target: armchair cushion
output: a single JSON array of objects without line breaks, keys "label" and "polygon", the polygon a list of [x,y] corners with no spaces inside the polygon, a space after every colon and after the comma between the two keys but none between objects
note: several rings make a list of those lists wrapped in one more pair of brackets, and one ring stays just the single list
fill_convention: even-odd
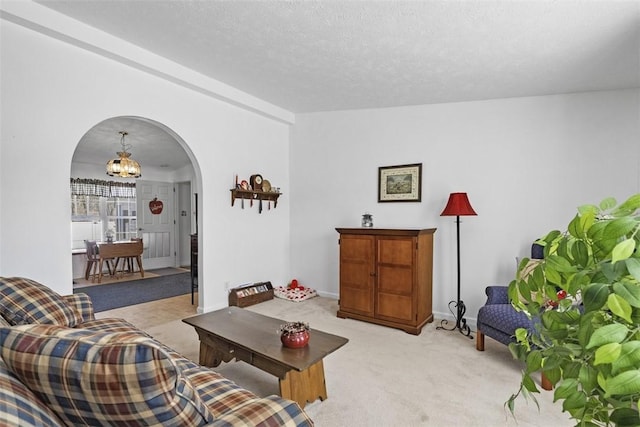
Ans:
[{"label": "armchair cushion", "polygon": [[0,314],[12,325],[32,324],[39,323],[59,325],[73,327],[82,322],[82,317],[74,307],[69,305],[65,299],[47,287],[29,279],[17,277],[6,278],[0,277]]},{"label": "armchair cushion", "polygon": [[486,305],[501,304],[509,304],[508,287],[495,285],[493,286],[487,286],[485,290],[487,297]]},{"label": "armchair cushion", "polygon": [[193,387],[164,348],[152,339],[137,332],[106,333],[41,324],[0,329],[0,343],[3,358],[11,372],[17,377],[68,425],[88,425],[97,426],[128,425],[197,426],[212,422],[214,417]]}]

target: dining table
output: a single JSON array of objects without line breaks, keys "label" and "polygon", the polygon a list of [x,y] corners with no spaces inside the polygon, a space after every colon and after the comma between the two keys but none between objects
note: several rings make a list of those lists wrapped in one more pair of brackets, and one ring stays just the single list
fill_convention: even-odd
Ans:
[{"label": "dining table", "polygon": [[100,283],[103,273],[103,262],[116,259],[111,275],[117,276],[119,271],[118,268],[121,260],[123,264],[120,273],[124,272],[125,267],[129,269],[133,274],[135,269],[133,263],[133,259],[137,262],[138,268],[142,278],[144,278],[144,270],[142,264],[143,243],[142,239],[134,239],[136,240],[125,241],[103,242],[98,242],[99,254],[99,270],[98,283]]}]

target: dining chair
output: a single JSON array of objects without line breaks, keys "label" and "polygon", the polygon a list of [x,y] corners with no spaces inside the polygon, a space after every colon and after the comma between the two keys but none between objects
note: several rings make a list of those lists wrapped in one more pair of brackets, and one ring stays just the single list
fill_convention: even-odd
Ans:
[{"label": "dining chair", "polygon": [[144,278],[144,270],[142,266],[142,260],[141,258],[143,249],[142,244],[142,238],[130,238],[131,242],[140,242],[140,253],[130,256],[124,257],[123,262],[123,271],[126,267],[127,272],[131,273],[131,274],[135,273],[135,263],[137,263],[140,272],[142,277]]},{"label": "dining chair", "polygon": [[[85,278],[87,281],[91,275],[92,282],[95,282],[96,277],[98,277],[99,273],[99,264],[100,259],[99,252],[99,248],[96,241],[85,240],[86,255],[87,259],[87,263],[85,273]],[[106,260],[108,269],[110,274],[113,274],[112,268],[110,260]]]}]

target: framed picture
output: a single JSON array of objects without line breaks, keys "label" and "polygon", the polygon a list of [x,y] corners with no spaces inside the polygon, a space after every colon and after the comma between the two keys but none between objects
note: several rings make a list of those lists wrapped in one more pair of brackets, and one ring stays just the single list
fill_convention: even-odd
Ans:
[{"label": "framed picture", "polygon": [[418,164],[413,164],[379,167],[378,180],[378,202],[421,202],[421,183],[422,163]]}]

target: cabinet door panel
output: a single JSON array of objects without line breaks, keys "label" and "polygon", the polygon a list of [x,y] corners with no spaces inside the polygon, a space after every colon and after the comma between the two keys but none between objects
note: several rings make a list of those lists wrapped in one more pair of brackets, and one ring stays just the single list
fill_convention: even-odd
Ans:
[{"label": "cabinet door panel", "polygon": [[378,298],[377,317],[384,318],[387,320],[399,320],[410,323],[414,320],[414,316],[412,308],[413,306],[413,300],[411,295],[404,295],[392,294],[378,293]]},{"label": "cabinet door panel", "polygon": [[377,277],[377,298],[376,315],[381,318],[405,322],[413,320],[415,316],[413,300],[414,284],[414,275],[415,240],[411,238],[386,238],[378,238],[377,249],[378,258]]},{"label": "cabinet door panel", "polygon": [[406,295],[411,295],[413,288],[413,269],[409,267],[378,266],[378,292],[389,293],[394,293]]},{"label": "cabinet door panel", "polygon": [[366,315],[374,315],[374,275],[375,271],[374,256],[374,239],[370,236],[345,235],[340,238],[340,309],[343,310]]},{"label": "cabinet door panel", "polygon": [[414,264],[414,253],[415,241],[411,238],[378,238],[378,262],[381,264],[389,264],[401,266],[410,267]]}]

